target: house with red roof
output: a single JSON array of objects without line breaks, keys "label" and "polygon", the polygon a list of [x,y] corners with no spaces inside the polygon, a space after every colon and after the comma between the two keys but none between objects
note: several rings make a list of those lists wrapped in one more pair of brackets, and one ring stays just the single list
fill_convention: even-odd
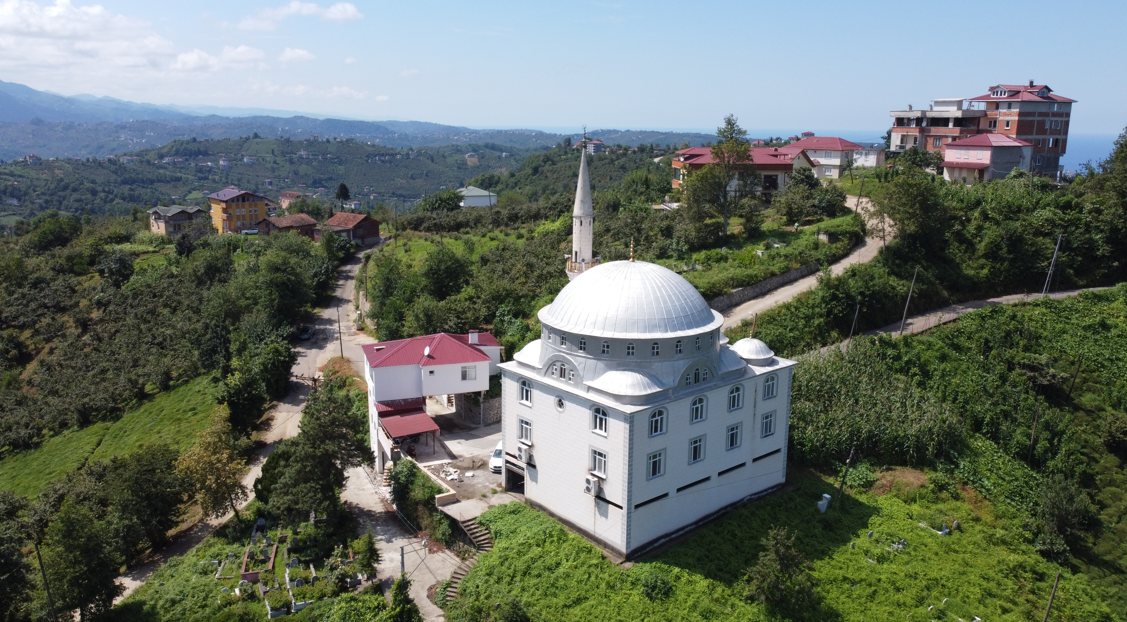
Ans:
[{"label": "house with red roof", "polygon": [[320,228],[314,229],[314,239],[320,242],[322,230],[330,230],[351,240],[358,245],[365,245],[377,243],[381,240],[380,233],[380,222],[364,214],[344,212],[337,212],[323,223]]},{"label": "house with red roof", "polygon": [[434,397],[438,403],[447,404],[454,402],[454,396],[478,393],[483,397],[489,386],[489,377],[498,374],[502,347],[490,333],[472,332],[463,335],[443,333],[364,345],[362,349],[365,356],[365,379],[368,389],[370,435],[378,469],[381,473],[386,463],[397,459],[406,439],[428,433],[432,439],[437,437],[438,429],[427,410],[425,398]]},{"label": "house with red roof", "polygon": [[[810,167],[814,165],[800,148],[790,145],[783,147],[754,147],[749,150],[753,168],[763,176],[762,190],[765,194],[783,189],[791,175],[797,167]],[[678,151],[672,162],[674,175],[672,184],[674,188],[681,188],[690,171],[702,168],[708,164],[715,163],[710,147],[695,147]]]},{"label": "house with red roof", "polygon": [[1028,142],[997,133],[985,133],[945,144],[945,159],[942,165],[944,178],[950,181],[959,181],[968,185],[976,181],[987,181],[1006,177],[1015,167],[1029,172],[1033,156],[1033,145]]},{"label": "house with red roof", "polygon": [[802,149],[812,162],[815,177],[836,179],[841,177],[846,170],[848,162],[857,167],[865,166],[872,167],[884,166],[884,154],[882,149],[867,149],[856,143],[837,137],[817,137],[811,136],[787,145],[786,149]]},{"label": "house with red roof", "polygon": [[259,221],[255,224],[259,233],[264,234],[279,232],[294,231],[306,237],[313,238],[317,221],[306,213],[291,214],[293,215],[269,217]]},{"label": "house with red roof", "polygon": [[997,84],[989,87],[986,94],[969,98],[949,98],[933,100],[927,110],[915,110],[909,105],[906,110],[892,111],[893,123],[890,149],[895,152],[914,147],[934,152],[945,152],[947,145],[981,134],[1000,134],[1029,143],[1033,147],[1030,171],[1042,175],[1055,175],[1060,168],[1060,159],[1066,152],[1071,109],[1076,100],[1058,95],[1048,86],[1030,81],[1025,85]]}]

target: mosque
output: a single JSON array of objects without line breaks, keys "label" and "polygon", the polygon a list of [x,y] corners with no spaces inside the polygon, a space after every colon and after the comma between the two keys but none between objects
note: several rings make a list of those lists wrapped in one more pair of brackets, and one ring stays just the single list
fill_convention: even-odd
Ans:
[{"label": "mosque", "polygon": [[737,504],[777,488],[785,481],[791,381],[795,362],[778,357],[760,340],[748,338],[731,345],[721,331],[723,319],[683,277],[659,265],[635,260],[602,263],[593,254],[593,210],[585,149],[582,154],[573,215],[573,249],[565,264],[570,281],[550,305],[538,311],[543,333],[502,365],[502,440],[504,447],[506,488],[522,490],[528,502],[625,558],[635,556]]}]

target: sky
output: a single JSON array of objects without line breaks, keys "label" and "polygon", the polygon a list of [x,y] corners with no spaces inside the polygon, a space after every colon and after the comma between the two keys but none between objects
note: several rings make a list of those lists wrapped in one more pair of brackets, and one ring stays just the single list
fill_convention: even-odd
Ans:
[{"label": "sky", "polygon": [[854,0],[850,2],[690,2],[533,2],[445,1],[381,2],[224,1],[156,2],[149,0],[0,0],[0,79],[66,95],[87,94],[160,104],[235,106],[299,111],[348,118],[417,120],[473,127],[671,129],[711,132],[731,112],[750,130],[845,132],[879,137],[889,125],[889,110],[926,106],[932,98],[980,96],[993,84],[1037,81],[1074,100],[1071,134],[1119,134],[1127,123],[1127,56],[1122,53],[1121,29],[1127,22],[1127,2],[955,1],[937,4]]}]

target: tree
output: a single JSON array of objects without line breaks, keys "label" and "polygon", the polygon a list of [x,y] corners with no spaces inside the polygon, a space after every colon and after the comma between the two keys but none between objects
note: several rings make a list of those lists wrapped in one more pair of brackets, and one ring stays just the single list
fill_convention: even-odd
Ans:
[{"label": "tree", "polygon": [[943,156],[941,152],[929,152],[923,149],[913,146],[899,154],[896,158],[897,165],[906,165],[916,167],[925,170],[938,170],[943,161]]},{"label": "tree", "polygon": [[[78,610],[80,620],[90,620],[106,612],[112,607],[114,598],[124,589],[115,582],[122,560],[115,550],[112,525],[97,519],[91,511],[73,499],[68,498],[63,503],[53,520],[47,528],[41,551],[44,569],[47,575],[56,611]],[[46,603],[40,602],[37,608],[44,612]]]},{"label": "tree", "polygon": [[903,239],[912,241],[922,249],[933,249],[945,246],[950,210],[940,194],[938,178],[915,166],[908,165],[901,168],[901,173],[872,196],[875,209],[871,214],[875,217],[886,217],[896,224],[898,233]]},{"label": "tree", "polygon": [[409,591],[411,583],[405,574],[396,580],[391,589],[392,599],[388,618],[389,622],[422,622],[422,617],[417,605],[410,596]]},{"label": "tree", "polygon": [[100,275],[116,287],[120,287],[132,277],[134,271],[133,256],[121,250],[113,249],[105,253],[97,265],[97,269]]},{"label": "tree", "polygon": [[208,518],[219,518],[231,510],[238,521],[238,504],[248,498],[247,487],[240,482],[246,462],[238,455],[225,408],[221,408],[216,411],[209,426],[200,436],[194,445],[177,460],[176,469],[190,483],[204,516]]},{"label": "tree", "polygon": [[419,271],[423,281],[423,289],[437,301],[441,301],[461,291],[472,275],[471,263],[468,258],[461,255],[452,247],[446,244],[441,243],[428,253]]},{"label": "tree", "polygon": [[715,174],[703,177],[697,186],[690,185],[689,201],[701,201],[714,207],[723,220],[723,235],[726,239],[730,219],[733,209],[745,199],[750,198],[757,193],[760,185],[759,176],[755,171],[746,130],[739,126],[735,116],[730,114],[725,117],[723,125],[717,129],[717,142],[711,150],[713,162],[704,167],[714,169]]},{"label": "tree", "polygon": [[1038,502],[1035,506],[1038,534],[1034,543],[1035,548],[1047,558],[1058,563],[1063,563],[1067,561],[1071,545],[1075,545],[1083,531],[1098,523],[1098,518],[1085,491],[1075,482],[1067,480],[1064,476],[1057,474],[1045,479],[1039,492]]},{"label": "tree", "polygon": [[788,179],[787,187],[802,186],[810,190],[814,190],[822,186],[821,182],[816,177],[812,168],[808,167],[797,167]]},{"label": "tree", "polygon": [[380,555],[377,544],[370,531],[366,531],[365,534],[350,543],[350,547],[354,555],[354,562],[358,568],[362,569],[366,572],[370,572],[375,571],[380,562]]},{"label": "tree", "polygon": [[427,196],[419,203],[419,211],[425,213],[443,212],[457,210],[462,202],[462,195],[454,190],[444,190]]},{"label": "tree", "polygon": [[351,195],[348,187],[344,182],[340,182],[336,191],[335,196],[336,200],[340,203],[343,209],[343,202],[351,200]]},{"label": "tree", "polygon": [[18,516],[27,505],[25,500],[9,491],[0,491],[0,576],[5,577],[0,582],[0,618],[7,620],[16,619],[15,613],[20,609],[31,585],[28,574],[32,572],[22,551],[28,542],[25,526]]},{"label": "tree", "polygon": [[785,527],[771,529],[760,543],[765,549],[760,553],[757,563],[745,572],[748,583],[747,599],[758,602],[780,612],[802,612],[815,603],[814,580],[801,553],[794,547],[794,538]]}]

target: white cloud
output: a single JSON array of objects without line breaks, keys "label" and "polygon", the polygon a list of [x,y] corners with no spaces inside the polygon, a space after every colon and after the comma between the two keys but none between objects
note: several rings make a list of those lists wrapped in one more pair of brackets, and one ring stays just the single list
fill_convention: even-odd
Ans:
[{"label": "white cloud", "polygon": [[335,87],[324,93],[324,97],[335,98],[365,99],[365,94],[348,87]]},{"label": "white cloud", "polygon": [[347,2],[338,2],[328,7],[324,7],[315,3],[293,0],[287,4],[277,8],[264,9],[253,15],[243,18],[238,25],[238,29],[267,31],[276,29],[279,23],[285,19],[294,16],[313,16],[332,21],[347,21],[361,19],[363,16],[354,4]]},{"label": "white cloud", "polygon": [[222,69],[244,69],[260,64],[265,58],[265,54],[262,50],[243,45],[237,47],[225,46],[219,55],[212,55],[197,48],[189,52],[179,54],[171,66],[174,70],[189,71],[216,71]]},{"label": "white cloud", "polygon": [[68,0],[58,0],[53,4],[42,6],[29,0],[0,0],[0,68],[6,71],[9,80],[22,69],[41,78],[43,70],[62,70],[68,74],[94,78],[118,75],[121,68],[156,68],[173,55],[174,49],[172,42],[154,33],[149,23],[136,18],[111,13],[99,5],[76,6]]},{"label": "white cloud", "polygon": [[388,101],[389,97],[385,95],[379,95],[375,97],[375,101],[380,102]]},{"label": "white cloud", "polygon": [[399,76],[404,78],[419,74],[419,69],[409,69],[400,72]]},{"label": "white cloud", "polygon": [[279,61],[284,63],[306,61],[314,60],[316,58],[313,54],[306,50],[302,49],[286,47],[279,57]]},{"label": "white cloud", "polygon": [[345,58],[343,62],[348,65],[349,65],[353,64],[357,62],[356,58],[352,56],[348,56],[350,57]]}]

